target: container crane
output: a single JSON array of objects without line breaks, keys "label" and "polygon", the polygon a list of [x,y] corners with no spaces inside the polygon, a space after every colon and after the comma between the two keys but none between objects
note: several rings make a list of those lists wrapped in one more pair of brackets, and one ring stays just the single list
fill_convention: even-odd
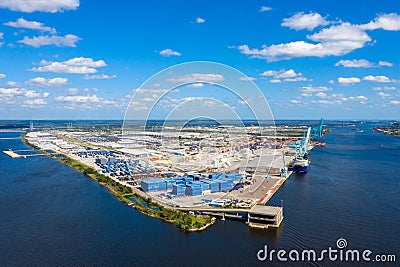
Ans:
[{"label": "container crane", "polygon": [[325,119],[321,118],[320,123],[318,127],[313,127],[312,130],[313,135],[312,138],[313,141],[321,141],[321,140],[323,136],[323,124],[324,120]]},{"label": "container crane", "polygon": [[304,173],[308,171],[309,169],[309,165],[310,161],[308,157],[308,146],[310,139],[311,131],[311,127],[309,127],[305,136],[297,142],[296,141],[295,150],[295,157],[293,161],[289,165],[289,170],[295,171],[300,173]]}]

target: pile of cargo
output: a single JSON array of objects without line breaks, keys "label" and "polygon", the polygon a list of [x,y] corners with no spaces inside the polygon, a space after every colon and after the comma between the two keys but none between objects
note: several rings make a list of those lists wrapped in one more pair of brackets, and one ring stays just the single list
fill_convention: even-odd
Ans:
[{"label": "pile of cargo", "polygon": [[206,194],[210,193],[230,191],[238,181],[242,178],[241,174],[236,173],[224,174],[220,173],[220,174],[205,175],[189,176],[187,175],[179,177],[173,177],[172,175],[168,175],[169,178],[160,178],[145,180],[141,180],[141,187],[143,191],[148,192],[166,191],[170,191],[172,195],[179,196],[197,196]]}]

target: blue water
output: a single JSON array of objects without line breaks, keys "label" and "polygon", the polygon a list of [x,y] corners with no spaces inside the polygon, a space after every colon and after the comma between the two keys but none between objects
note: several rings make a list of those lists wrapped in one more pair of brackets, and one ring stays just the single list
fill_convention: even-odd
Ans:
[{"label": "blue water", "polygon": [[[33,157],[25,159],[12,159],[0,153],[0,265],[52,266],[57,265],[128,266],[250,266],[268,264],[258,262],[256,254],[265,244],[274,249],[300,249],[304,248],[323,249],[335,245],[338,238],[346,238],[350,248],[369,249],[377,253],[396,253],[399,261],[400,235],[400,184],[399,180],[400,138],[374,133],[370,129],[373,125],[363,124],[364,133],[355,132],[351,127],[333,127],[325,139],[327,147],[314,149],[311,154],[312,168],[308,174],[300,176],[291,176],[269,203],[277,206],[283,201],[285,219],[280,229],[276,231],[250,230],[243,222],[219,221],[212,227],[203,232],[187,234],[177,230],[175,226],[143,215],[133,209],[118,202],[106,189],[79,173],[48,157]],[[0,150],[28,148],[19,140],[0,140]],[[18,133],[0,133],[0,137],[18,136]],[[331,262],[319,265],[332,266]]]}]

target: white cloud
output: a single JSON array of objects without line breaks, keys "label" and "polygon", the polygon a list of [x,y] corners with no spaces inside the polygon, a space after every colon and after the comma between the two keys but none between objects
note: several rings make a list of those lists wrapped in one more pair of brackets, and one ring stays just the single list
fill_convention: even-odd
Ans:
[{"label": "white cloud", "polygon": [[45,105],[48,103],[43,99],[30,99],[23,101],[21,105],[24,107],[33,108],[39,108],[43,105]]},{"label": "white cloud", "polygon": [[317,27],[320,26],[324,26],[330,24],[330,22],[324,19],[320,14],[316,13],[310,13],[306,14],[303,12],[299,12],[291,17],[287,18],[284,19],[281,25],[296,30],[300,30],[305,29],[312,30]]},{"label": "white cloud", "polygon": [[391,94],[386,93],[382,92],[380,92],[376,94],[378,95],[378,96],[382,98],[386,98],[391,97]]},{"label": "white cloud", "polygon": [[393,100],[389,102],[390,104],[395,105],[400,105],[400,101],[396,100]]},{"label": "white cloud", "polygon": [[3,39],[4,37],[4,33],[2,32],[0,32],[0,39]]},{"label": "white cloud", "polygon": [[339,105],[343,103],[343,102],[347,102],[349,99],[342,94],[326,94],[321,92],[316,94],[316,96],[320,99],[311,101],[314,103],[316,103],[326,105],[330,105],[337,104]]},{"label": "white cloud", "polygon": [[370,62],[369,61],[364,59],[359,59],[361,60],[341,60],[334,65],[337,66],[341,66],[349,68],[369,68],[373,67],[374,64]]},{"label": "white cloud", "polygon": [[26,36],[21,40],[17,42],[22,43],[37,48],[43,46],[50,45],[54,45],[60,47],[76,47],[76,42],[77,42],[82,39],[77,36],[72,34],[67,34],[69,35],[61,36],[39,36],[30,38]]},{"label": "white cloud", "polygon": [[244,81],[252,81],[257,80],[257,78],[249,76],[241,76],[239,79],[239,80]]},{"label": "white cloud", "polygon": [[319,92],[316,94],[314,95],[320,98],[326,98],[329,96],[325,93],[323,92]]},{"label": "white cloud", "polygon": [[369,99],[366,97],[361,95],[359,96],[352,97],[354,96],[352,96],[347,99],[354,100],[366,101]]},{"label": "white cloud", "polygon": [[97,75],[85,75],[84,78],[85,80],[100,79],[112,79],[116,78],[116,75],[99,74]]},{"label": "white cloud", "polygon": [[391,67],[394,65],[390,62],[384,61],[379,61],[378,65],[379,63],[379,66],[386,66]]},{"label": "white cloud", "polygon": [[139,88],[135,89],[135,91],[137,94],[163,94],[169,91],[168,89],[147,89]]},{"label": "white cloud", "polygon": [[343,77],[339,77],[338,80],[339,83],[342,84],[352,84],[361,82],[361,80],[357,77],[346,77],[348,78]]},{"label": "white cloud", "polygon": [[2,73],[0,73],[0,79],[2,79],[6,77],[6,75]]},{"label": "white cloud", "polygon": [[174,51],[168,48],[169,49],[165,49],[161,51],[160,52],[159,54],[166,57],[175,56],[181,56],[181,53],[176,51]]},{"label": "white cloud", "polygon": [[203,23],[207,21],[203,18],[199,17],[196,18],[196,23]]},{"label": "white cloud", "polygon": [[291,98],[290,103],[297,104],[301,103],[301,101],[299,100],[292,99]]},{"label": "white cloud", "polygon": [[374,87],[373,90],[377,91],[381,91],[383,90],[388,91],[392,91],[396,90],[396,87],[390,87],[386,86],[384,87]]},{"label": "white cloud", "polygon": [[270,82],[273,83],[280,83],[283,82],[279,79],[271,79]]},{"label": "white cloud", "polygon": [[384,14],[380,15],[372,21],[366,24],[360,25],[358,26],[362,29],[366,30],[370,30],[381,29],[391,31],[396,31],[400,30],[400,17],[398,14],[394,13],[389,13],[391,14]]},{"label": "white cloud", "polygon": [[249,55],[254,58],[265,59],[268,61],[272,61],[288,59],[299,57],[306,57],[313,56],[317,57],[334,56],[341,56],[360,48],[364,47],[372,39],[359,26],[348,23],[342,23],[338,25],[333,25],[318,32],[306,37],[310,40],[317,43],[313,43],[304,41],[296,41],[287,43],[275,44],[268,46],[264,45],[259,49],[252,49],[247,45],[241,45],[236,48],[243,54]]},{"label": "white cloud", "polygon": [[96,103],[101,101],[102,99],[100,98],[96,95],[70,95],[68,96],[59,96],[55,98],[56,101],[65,102],[86,103]]},{"label": "white cloud", "polygon": [[391,80],[386,76],[375,76],[370,75],[366,76],[362,79],[365,81],[379,82],[384,83],[391,82]]},{"label": "white cloud", "polygon": [[79,7],[79,0],[0,0],[0,8],[7,8],[14,11],[26,12],[29,13],[38,11],[45,12],[55,13],[60,11],[69,10],[74,10]]},{"label": "white cloud", "polygon": [[97,72],[97,68],[107,66],[107,64],[102,60],[95,61],[91,58],[77,57],[66,61],[60,62],[55,62],[43,60],[39,63],[39,66],[31,69],[31,71],[40,72],[68,73],[81,74],[92,74]]},{"label": "white cloud", "polygon": [[309,86],[300,87],[302,88],[300,90],[305,93],[309,94],[310,93],[319,92],[332,91],[332,88],[323,86],[319,86],[317,87],[309,85]]},{"label": "white cloud", "polygon": [[261,12],[269,11],[273,9],[272,8],[267,6],[261,6],[260,11]]},{"label": "white cloud", "polygon": [[169,82],[178,83],[200,82],[218,82],[224,80],[224,77],[220,74],[208,74],[194,73],[192,74],[179,77],[173,78],[168,79]]},{"label": "white cloud", "polygon": [[270,76],[274,78],[270,81],[273,83],[277,83],[279,79],[279,82],[283,81],[292,82],[303,81],[307,81],[307,77],[306,79],[302,74],[303,73],[297,73],[292,69],[286,71],[286,70],[283,69],[279,71],[271,70],[266,71],[259,75],[265,77]]},{"label": "white cloud", "polygon": [[28,21],[22,18],[19,18],[17,21],[13,22],[9,21],[11,22],[4,23],[4,25],[13,27],[17,28],[21,28],[34,30],[38,30],[44,32],[48,32],[52,34],[54,34],[56,33],[56,29],[50,27],[44,26],[44,24],[40,22],[34,21]]},{"label": "white cloud", "polygon": [[43,97],[45,98],[49,96],[50,94],[47,92],[40,92],[32,90],[28,90],[24,88],[1,88],[0,86],[0,99],[11,99],[17,97],[21,97],[34,98]]},{"label": "white cloud", "polygon": [[[254,58],[265,59],[268,61],[272,61],[288,59],[299,57],[306,57],[313,56],[317,57],[334,56],[339,56],[347,54],[355,50],[363,47],[373,39],[365,32],[369,30],[381,29],[385,30],[394,31],[400,30],[400,16],[394,13],[379,15],[375,20],[369,23],[360,25],[354,25],[347,22],[340,22],[311,35],[306,38],[316,43],[301,41],[296,41],[285,43],[275,44],[268,46],[264,45],[259,49],[253,49],[246,45],[241,45],[236,48],[243,54],[249,55]],[[322,24],[328,25],[330,22],[326,21],[322,16],[317,13],[312,13],[306,14],[301,12],[289,18],[284,19],[281,26],[286,26],[296,30],[305,29],[313,29]]]},{"label": "white cloud", "polygon": [[193,83],[189,85],[188,86],[188,87],[195,88],[200,88],[204,87],[204,83]]},{"label": "white cloud", "polygon": [[19,86],[23,85],[30,86],[45,88],[61,87],[67,85],[68,83],[68,79],[66,78],[54,78],[48,79],[41,77],[35,77],[23,83],[19,83],[11,81],[8,82],[8,85],[13,86]]},{"label": "white cloud", "polygon": [[70,88],[67,90],[67,94],[71,95],[75,95],[79,93],[79,89],[75,88]]}]

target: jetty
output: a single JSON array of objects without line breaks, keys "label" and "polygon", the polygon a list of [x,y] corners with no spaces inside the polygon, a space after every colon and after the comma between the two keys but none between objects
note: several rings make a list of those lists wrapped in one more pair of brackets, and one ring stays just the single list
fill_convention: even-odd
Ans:
[{"label": "jetty", "polygon": [[[39,153],[38,153],[34,150],[16,150],[8,149],[10,150],[6,150],[2,152],[12,158],[23,158],[37,156],[45,156],[45,154]],[[34,152],[34,154],[18,154],[22,152]]]}]

